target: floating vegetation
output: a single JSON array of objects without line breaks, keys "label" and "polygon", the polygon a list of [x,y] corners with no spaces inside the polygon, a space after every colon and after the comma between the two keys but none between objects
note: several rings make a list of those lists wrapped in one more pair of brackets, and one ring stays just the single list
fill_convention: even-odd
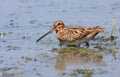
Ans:
[{"label": "floating vegetation", "polygon": [[10,32],[7,34],[13,34],[15,32]]},{"label": "floating vegetation", "polygon": [[76,69],[73,71],[79,74],[93,74],[94,73],[94,69],[91,69],[86,68],[82,69]]},{"label": "floating vegetation", "polygon": [[7,25],[4,25],[8,28],[9,27],[13,27],[18,28],[19,27],[18,22],[16,17],[15,19],[11,19]]},{"label": "floating vegetation", "polygon": [[113,40],[117,38],[116,35],[117,31],[116,26],[116,18],[113,18],[112,25],[111,38],[111,40]]},{"label": "floating vegetation", "polygon": [[8,71],[14,69],[18,69],[18,67],[3,67],[5,68],[0,68],[1,71]]},{"label": "floating vegetation", "polygon": [[54,44],[58,43],[54,41],[50,38],[48,39],[45,40],[47,41],[39,41],[43,44],[50,44],[48,45],[52,44]]},{"label": "floating vegetation", "polygon": [[28,57],[22,56],[21,59],[22,59],[26,62],[33,61],[37,61],[37,59],[35,58]]},{"label": "floating vegetation", "polygon": [[89,69],[85,68],[86,69],[76,69],[72,71],[72,72],[67,75],[70,77],[79,77],[79,75],[83,75],[83,77],[92,77],[93,73],[94,75],[94,70],[93,69]]},{"label": "floating vegetation", "polygon": [[32,38],[30,36],[26,35],[24,37],[23,35],[21,39],[25,39]]},{"label": "floating vegetation", "polygon": [[93,49],[81,47],[67,47],[65,48],[53,48],[52,50],[53,52],[66,53],[82,53],[95,52],[93,53],[98,52],[98,51],[93,50]]},{"label": "floating vegetation", "polygon": [[14,46],[10,45],[7,46],[7,51],[14,50],[20,50],[21,47]]},{"label": "floating vegetation", "polygon": [[44,76],[40,73],[36,73],[37,76],[42,77]]},{"label": "floating vegetation", "polygon": [[29,23],[34,24],[38,21],[34,19],[34,20],[29,21],[31,22]]},{"label": "floating vegetation", "polygon": [[53,59],[51,60],[55,59],[55,56],[51,56],[47,53],[41,53],[40,56],[45,59],[50,59],[48,60]]}]

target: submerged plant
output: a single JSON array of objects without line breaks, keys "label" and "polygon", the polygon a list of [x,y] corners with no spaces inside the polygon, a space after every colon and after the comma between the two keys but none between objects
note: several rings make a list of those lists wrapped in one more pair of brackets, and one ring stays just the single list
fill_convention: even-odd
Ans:
[{"label": "submerged plant", "polygon": [[113,18],[112,23],[112,29],[111,34],[110,38],[111,36],[110,40],[115,40],[116,38],[117,29],[116,28],[116,18]]},{"label": "submerged plant", "polygon": [[116,38],[117,31],[116,24],[116,18],[113,18],[112,25],[112,29],[111,36],[110,40],[113,41],[113,45],[114,45],[112,49],[112,54],[115,59],[116,59],[116,50],[117,52],[116,45],[116,40],[117,36]]}]

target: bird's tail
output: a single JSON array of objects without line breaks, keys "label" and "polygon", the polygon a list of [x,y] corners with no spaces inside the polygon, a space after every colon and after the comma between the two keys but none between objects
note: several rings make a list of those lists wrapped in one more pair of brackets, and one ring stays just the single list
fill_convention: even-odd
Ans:
[{"label": "bird's tail", "polygon": [[98,26],[95,26],[93,29],[98,32],[104,31],[106,28]]}]

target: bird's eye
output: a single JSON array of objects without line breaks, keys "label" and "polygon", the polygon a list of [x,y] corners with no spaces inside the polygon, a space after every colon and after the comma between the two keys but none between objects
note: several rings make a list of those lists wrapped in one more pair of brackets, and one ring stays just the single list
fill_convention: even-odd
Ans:
[{"label": "bird's eye", "polygon": [[60,25],[60,23],[57,24]]}]

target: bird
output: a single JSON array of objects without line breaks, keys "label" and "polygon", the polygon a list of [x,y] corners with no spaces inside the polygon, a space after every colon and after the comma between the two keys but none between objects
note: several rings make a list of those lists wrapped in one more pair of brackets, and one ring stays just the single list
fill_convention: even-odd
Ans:
[{"label": "bird", "polygon": [[74,46],[78,47],[81,45],[79,44],[86,43],[86,46],[89,46],[89,41],[93,39],[96,35],[102,31],[106,30],[105,29],[105,28],[99,26],[91,27],[93,28],[82,27],[84,26],[74,27],[75,26],[71,27],[66,26],[62,20],[57,20],[59,21],[55,21],[51,30],[50,30],[46,33],[43,35],[38,39],[37,40],[36,42],[38,42],[43,38],[54,31],[56,31],[56,37],[59,41],[59,45],[62,46],[60,45]]}]

